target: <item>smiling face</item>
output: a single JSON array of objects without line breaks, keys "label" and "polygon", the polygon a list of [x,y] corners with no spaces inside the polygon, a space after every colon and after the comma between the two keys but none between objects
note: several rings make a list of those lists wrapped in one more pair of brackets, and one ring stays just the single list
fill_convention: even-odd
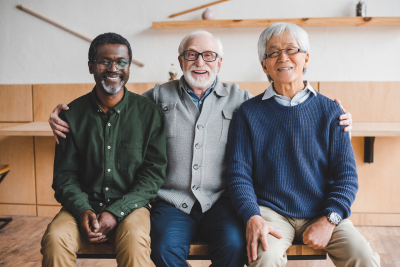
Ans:
[{"label": "smiling face", "polygon": [[[222,58],[218,57],[215,61],[211,62],[205,62],[200,54],[196,61],[191,61],[185,60],[183,56],[179,55],[178,59],[186,81],[192,89],[208,89],[212,85],[221,66]],[[191,37],[187,40],[184,46],[184,51],[190,50],[195,51],[201,53],[207,51],[217,52],[218,48],[216,43],[212,37],[207,34],[199,34]]]},{"label": "smiling face", "polygon": [[[126,84],[129,78],[130,66],[126,69],[118,69],[115,63],[112,64],[110,68],[108,68],[94,62],[93,63],[89,62],[88,64],[90,73],[93,74],[96,83],[96,87],[107,94],[113,95],[118,93],[122,87]],[[104,45],[97,45],[97,52],[94,58],[96,60],[113,60],[124,59],[129,60],[128,49],[126,45],[120,44],[108,44]]]},{"label": "smiling face", "polygon": [[[283,84],[292,83],[299,84],[303,84],[303,69],[308,66],[309,54],[299,53],[292,55],[287,55],[283,50],[281,55],[277,57],[273,58],[268,58],[261,62],[262,68],[263,66],[263,71],[273,79],[274,83]],[[267,44],[265,53],[275,50],[284,49],[291,47],[296,48],[300,48],[300,47],[297,41],[290,33],[285,31],[281,35],[272,37]]]}]

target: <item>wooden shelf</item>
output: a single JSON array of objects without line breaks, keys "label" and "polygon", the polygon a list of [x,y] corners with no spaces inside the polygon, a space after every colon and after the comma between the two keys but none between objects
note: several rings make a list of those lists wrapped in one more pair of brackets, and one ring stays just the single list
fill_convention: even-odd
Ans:
[{"label": "wooden shelf", "polygon": [[352,136],[355,137],[380,137],[384,136],[388,137],[393,136],[400,136],[400,123],[367,123],[353,122]]},{"label": "wooden shelf", "polygon": [[267,27],[276,22],[286,22],[296,24],[303,27],[321,27],[352,26],[400,26],[400,17],[334,17],[330,18],[305,18],[283,19],[254,19],[232,20],[202,20],[180,21],[170,21],[152,22],[152,28],[159,29],[200,28],[235,28],[258,27]]},{"label": "wooden shelf", "polygon": [[28,123],[16,126],[5,128],[0,130],[0,135],[13,136],[53,136],[53,134],[48,122],[30,122],[32,123]]}]

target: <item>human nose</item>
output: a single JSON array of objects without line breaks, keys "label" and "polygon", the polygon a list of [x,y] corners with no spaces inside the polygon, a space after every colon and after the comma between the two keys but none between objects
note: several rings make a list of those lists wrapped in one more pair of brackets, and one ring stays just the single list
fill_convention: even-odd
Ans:
[{"label": "human nose", "polygon": [[203,58],[203,55],[201,54],[199,54],[198,57],[195,62],[197,64],[195,65],[201,66],[205,64],[205,62]]},{"label": "human nose", "polygon": [[289,58],[288,54],[287,54],[285,49],[282,49],[280,55],[279,54],[278,59],[279,61],[283,61],[283,62],[287,60]]},{"label": "human nose", "polygon": [[119,70],[117,66],[115,61],[111,61],[111,66],[108,68],[112,71],[115,72]]}]

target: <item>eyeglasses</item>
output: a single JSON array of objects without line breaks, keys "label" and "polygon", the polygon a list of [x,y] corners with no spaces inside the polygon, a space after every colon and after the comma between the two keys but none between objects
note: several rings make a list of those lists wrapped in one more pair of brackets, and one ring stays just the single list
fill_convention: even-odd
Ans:
[{"label": "eyeglasses", "polygon": [[292,55],[296,54],[300,52],[302,53],[306,53],[306,51],[300,48],[289,47],[289,48],[282,49],[278,50],[274,50],[269,52],[265,54],[265,58],[274,58],[280,56],[283,50],[287,55]]},{"label": "eyeglasses", "polygon": [[185,59],[189,61],[195,61],[198,59],[199,55],[201,55],[204,61],[207,62],[212,62],[216,60],[218,56],[218,55],[216,52],[208,51],[201,53],[195,51],[187,50],[188,51],[184,51],[183,54],[182,54]]},{"label": "eyeglasses", "polygon": [[99,60],[95,60],[93,61],[98,63],[97,64],[98,68],[104,69],[108,69],[112,67],[113,62],[114,62],[117,69],[121,70],[126,69],[128,68],[130,64],[130,60],[125,59],[111,60],[105,59],[101,59]]}]

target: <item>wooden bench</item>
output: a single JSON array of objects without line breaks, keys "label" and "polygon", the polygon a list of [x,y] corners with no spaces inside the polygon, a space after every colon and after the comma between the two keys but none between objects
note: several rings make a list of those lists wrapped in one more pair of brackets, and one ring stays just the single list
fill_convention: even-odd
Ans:
[{"label": "wooden bench", "polygon": [[[315,250],[305,245],[301,244],[294,244],[287,250],[287,254],[288,260],[324,260],[327,258],[327,254],[325,250]],[[115,259],[116,255],[114,246],[108,243],[103,243],[101,244],[90,244],[89,246],[82,249],[77,253],[77,258],[105,259]],[[202,241],[195,241],[191,243],[190,249],[190,253],[187,260],[210,260],[209,253],[209,248],[207,244]]]}]

